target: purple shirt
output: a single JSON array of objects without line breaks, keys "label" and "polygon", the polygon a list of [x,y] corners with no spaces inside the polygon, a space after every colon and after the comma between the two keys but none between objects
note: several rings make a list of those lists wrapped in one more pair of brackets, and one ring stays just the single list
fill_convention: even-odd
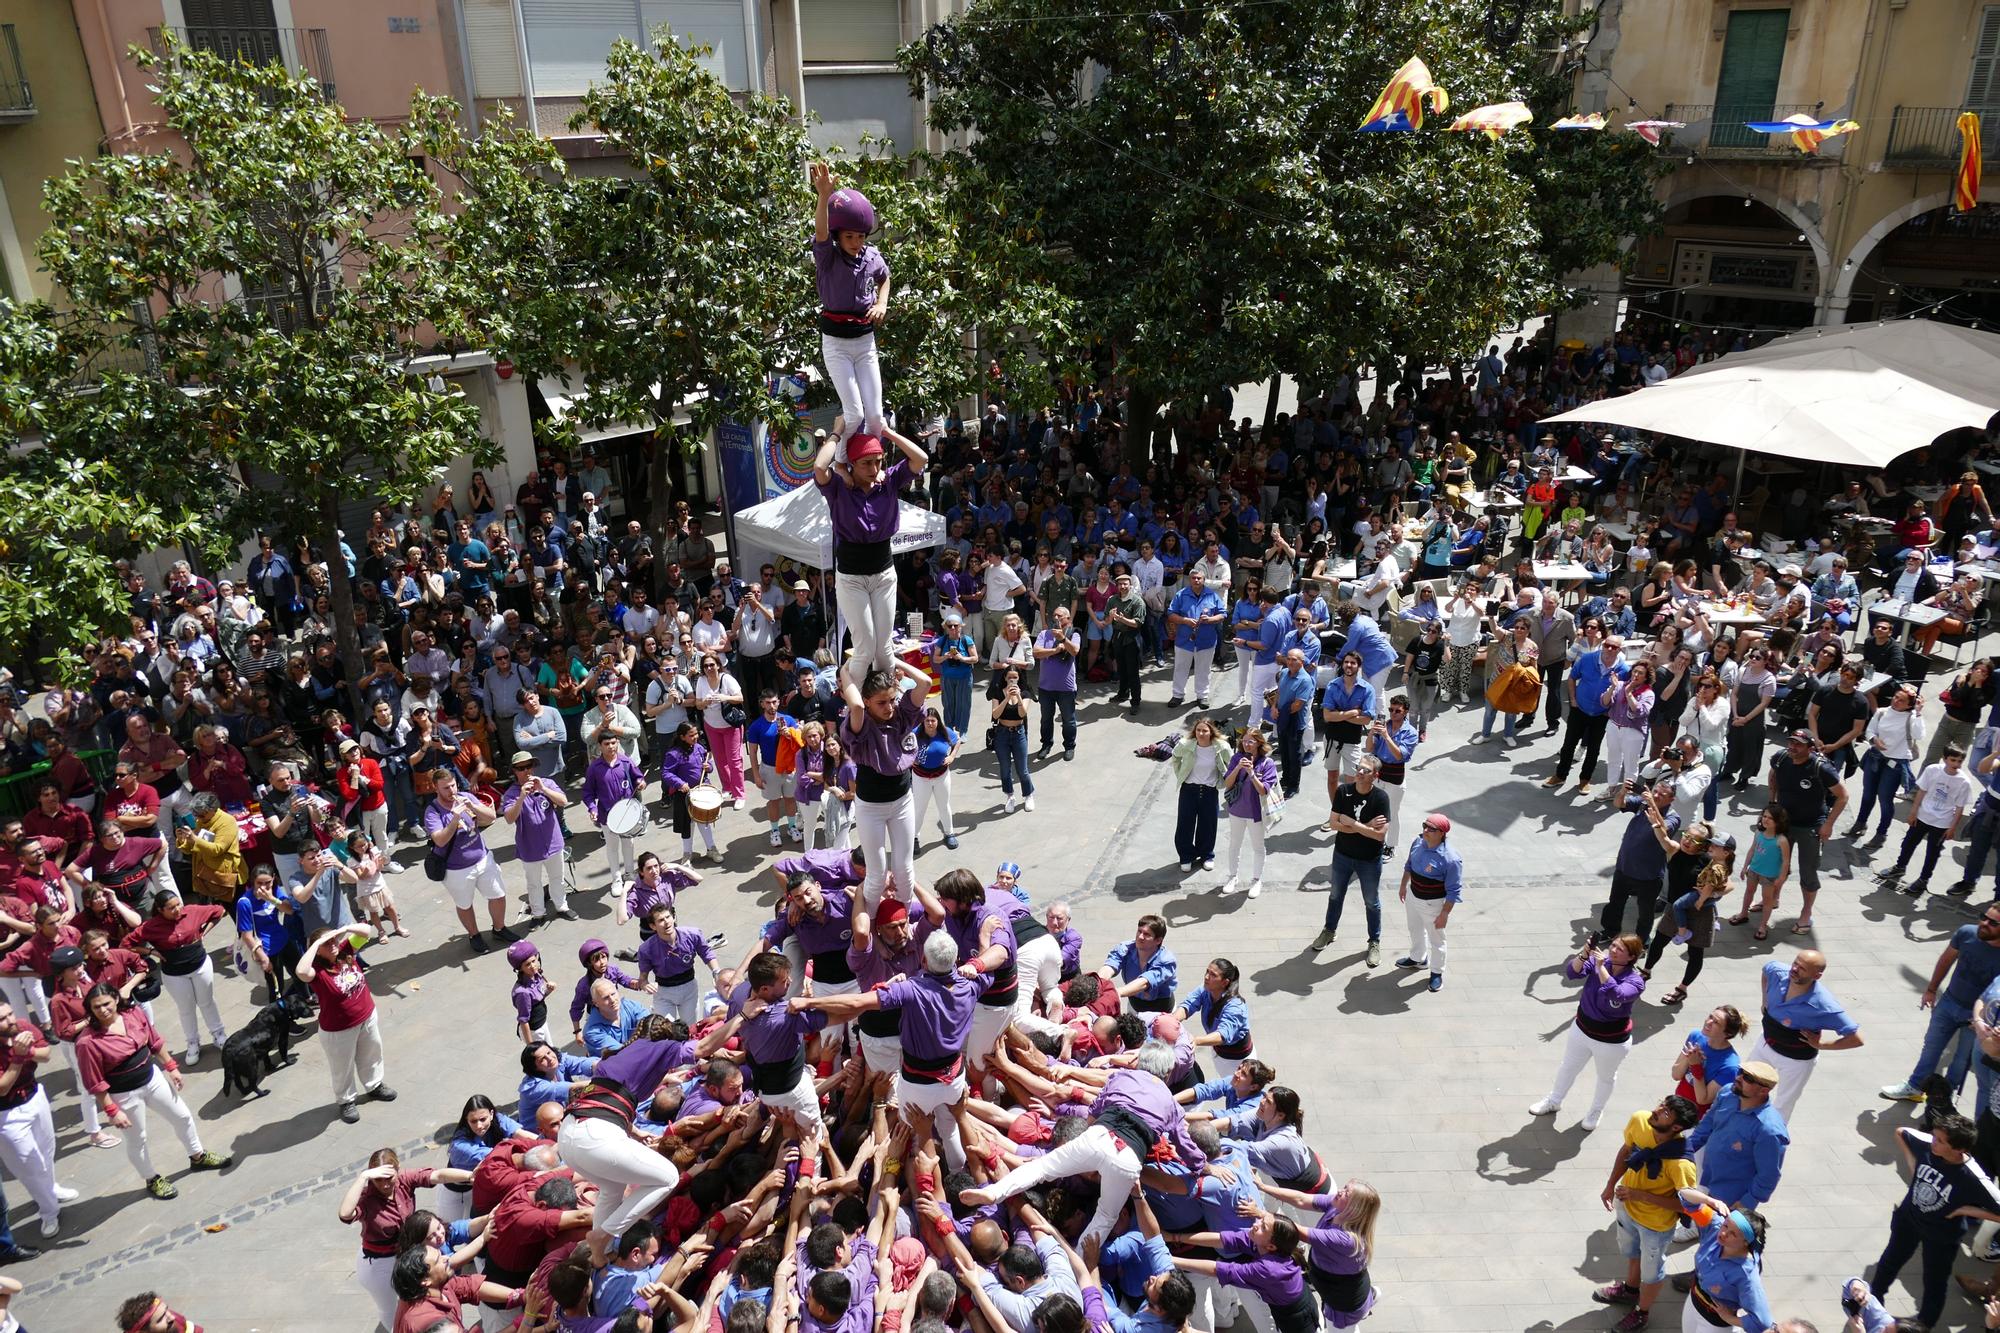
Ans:
[{"label": "purple shirt", "polygon": [[518,1022],[531,1023],[534,1005],[545,1000],[554,988],[545,976],[538,975],[533,981],[524,983],[517,981],[512,988],[512,999]]},{"label": "purple shirt", "polygon": [[954,973],[941,977],[925,972],[890,984],[877,992],[882,1010],[900,1013],[900,1035],[904,1051],[915,1058],[931,1061],[947,1059],[964,1051],[978,997],[990,982],[991,977],[965,978]]},{"label": "purple shirt", "polygon": [[[569,1012],[573,1027],[580,1025],[584,1014],[589,1007],[589,989],[597,977],[587,971],[576,983]],[[640,985],[639,981],[619,968],[615,963],[611,963],[601,975],[625,989],[635,989]]]},{"label": "purple shirt", "polygon": [[[468,820],[458,828],[445,849],[445,863],[447,869],[457,870],[468,869],[478,864],[488,853],[475,821]],[[432,836],[452,822],[453,810],[439,806],[434,800],[425,806],[423,820],[426,836]]]},{"label": "purple shirt", "polygon": [[[848,1308],[839,1321],[824,1323],[813,1316],[802,1295],[800,1303],[802,1333],[870,1333],[875,1324],[876,1251],[873,1242],[858,1237],[852,1244],[850,1263],[842,1271],[849,1277],[851,1300]],[[815,1275],[802,1256],[797,1268],[796,1282],[808,1284]]]},{"label": "purple shirt", "polygon": [[886,775],[906,772],[913,767],[918,749],[917,730],[922,721],[925,698],[922,691],[910,688],[899,697],[890,721],[884,723],[865,713],[858,731],[853,727],[851,711],[843,717],[841,734],[848,757],[858,763]]},{"label": "purple shirt", "polygon": [[1081,933],[1072,926],[1066,928],[1056,937],[1060,943],[1062,954],[1061,974],[1066,978],[1074,976],[1081,971],[1080,952],[1083,941]]},{"label": "purple shirt", "polygon": [[1112,1073],[1089,1111],[1094,1118],[1113,1108],[1127,1112],[1174,1146],[1183,1166],[1192,1172],[1199,1172],[1207,1166],[1209,1160],[1188,1134],[1182,1110],[1165,1082],[1142,1070],[1121,1069]]},{"label": "purple shirt", "polygon": [[654,906],[663,904],[673,909],[678,893],[692,887],[694,882],[685,872],[667,868],[663,865],[660,870],[657,883],[650,884],[642,877],[634,882],[629,892],[627,912],[643,924]]},{"label": "purple shirt", "polygon": [[1346,1275],[1358,1272],[1366,1267],[1367,1255],[1359,1236],[1339,1226],[1335,1194],[1321,1194],[1313,1197],[1311,1205],[1324,1213],[1317,1226],[1303,1231],[1312,1266],[1330,1274]]},{"label": "purple shirt", "polygon": [[806,873],[816,880],[824,890],[849,889],[862,884],[866,870],[854,862],[852,852],[844,847],[804,851],[775,861],[774,868],[781,874]]},{"label": "purple shirt", "polygon": [[709,755],[704,747],[698,742],[684,752],[677,746],[668,747],[662,761],[662,782],[668,791],[679,791],[699,785],[703,778]]},{"label": "purple shirt", "polygon": [[922,969],[922,946],[920,938],[913,931],[904,949],[891,952],[877,931],[870,934],[868,947],[864,950],[850,945],[847,951],[847,961],[855,976],[858,991],[873,990],[901,976],[916,976]]},{"label": "purple shirt", "polygon": [[1005,917],[984,904],[976,904],[964,916],[947,910],[941,927],[958,945],[958,962],[962,965],[976,957],[982,951],[981,936],[985,920],[992,919],[996,924],[987,943],[1003,945],[1006,950],[1008,964],[1015,961],[1016,947],[1011,929]]},{"label": "purple shirt", "polygon": [[595,1077],[616,1082],[640,1100],[650,1097],[667,1073],[691,1062],[693,1048],[689,1043],[670,1040],[642,1040],[633,1041],[597,1062]]},{"label": "purple shirt", "polygon": [[652,935],[638,949],[637,963],[642,977],[650,973],[655,979],[662,982],[692,974],[696,959],[704,960],[713,971],[715,960],[711,946],[701,931],[685,927],[677,927],[670,937]]},{"label": "purple shirt", "polygon": [[1573,956],[1565,965],[1565,974],[1572,979],[1582,979],[1582,988],[1578,1010],[1579,1020],[1602,1025],[1630,1025],[1635,1005],[1646,984],[1646,979],[1636,967],[1629,967],[1622,973],[1606,971],[1611,979],[1608,983],[1599,979],[1595,966],[1581,964]]},{"label": "purple shirt", "polygon": [[1304,1275],[1296,1263],[1273,1254],[1260,1254],[1245,1229],[1222,1232],[1220,1253],[1225,1257],[1217,1261],[1216,1276],[1218,1281],[1254,1292],[1276,1309],[1295,1304],[1304,1293]]},{"label": "purple shirt", "polygon": [[908,471],[908,460],[900,455],[886,466],[873,487],[863,491],[833,472],[826,483],[816,483],[828,506],[834,543],[872,544],[891,541],[897,532],[900,516],[900,490]]},{"label": "purple shirt", "polygon": [[849,255],[831,233],[826,241],[813,241],[811,249],[814,262],[816,286],[822,309],[838,313],[863,315],[874,305],[879,283],[890,277],[886,261],[874,245],[866,244],[856,255]]},{"label": "purple shirt", "polygon": [[[1262,799],[1255,785],[1246,777],[1242,777],[1234,784],[1227,802],[1227,813],[1232,816],[1261,821],[1262,815]],[[1275,764],[1267,757],[1261,757],[1251,764],[1255,775],[1268,789],[1278,783],[1278,772]],[[1238,765],[1232,759],[1232,770]]]},{"label": "purple shirt", "polygon": [[593,759],[587,768],[582,801],[594,820],[601,824],[613,806],[620,800],[638,795],[643,782],[643,774],[637,763],[621,753],[618,759],[608,764],[600,758]]},{"label": "purple shirt", "polygon": [[[793,1014],[784,1000],[768,1005],[758,1016],[744,1022],[737,1031],[741,1049],[752,1063],[762,1065],[783,1065],[798,1057],[802,1050],[804,1037],[822,1029],[828,1017],[816,1009]],[[729,997],[728,1012],[733,1016],[744,1008],[750,996],[748,980],[738,983]]]},{"label": "purple shirt", "polygon": [[[1038,660],[1038,683],[1041,690],[1074,693],[1077,688],[1076,656],[1056,653]],[[1055,648],[1062,640],[1051,627],[1038,635],[1035,642],[1036,648]],[[1080,637],[1073,629],[1066,637],[1072,645],[1080,647]]]},{"label": "purple shirt", "polygon": [[789,921],[781,905],[779,914],[763,928],[762,937],[767,945],[774,948],[782,946],[786,939],[796,935],[802,952],[809,957],[840,951],[844,954],[852,938],[852,898],[847,891],[824,888],[822,914],[818,917],[802,910],[796,923]]},{"label": "purple shirt", "polygon": [[517,859],[522,862],[542,862],[562,852],[564,844],[558,813],[552,801],[540,789],[524,794],[521,784],[510,786],[502,799],[501,808],[503,814],[518,803],[521,807],[520,815],[514,825]]}]

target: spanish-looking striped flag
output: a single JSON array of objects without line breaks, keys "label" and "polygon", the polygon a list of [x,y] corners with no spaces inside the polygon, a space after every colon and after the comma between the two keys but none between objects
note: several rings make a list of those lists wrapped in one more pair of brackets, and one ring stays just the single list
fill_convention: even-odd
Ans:
[{"label": "spanish-looking striped flag", "polygon": [[1435,84],[1429,71],[1421,59],[1413,57],[1396,72],[1379,96],[1359,129],[1363,132],[1403,132],[1421,128],[1426,103],[1430,102],[1432,111],[1442,113],[1450,103],[1447,91]]},{"label": "spanish-looking striped flag", "polygon": [[1808,115],[1798,114],[1779,121],[1745,122],[1746,127],[1756,132],[1788,136],[1793,147],[1804,153],[1814,154],[1825,140],[1858,131],[1860,125],[1851,119],[1817,120]]},{"label": "spanish-looking striped flag", "polygon": [[1453,131],[1478,131],[1496,139],[1509,130],[1531,120],[1533,114],[1521,101],[1509,101],[1480,107],[1460,115],[1447,129]]},{"label": "spanish-looking striped flag", "polygon": [[1968,111],[1961,114],[1957,122],[1962,141],[1959,166],[1954,185],[1954,209],[1959,212],[1970,212],[1977,207],[1981,180],[1982,159],[1980,120],[1976,113]]}]

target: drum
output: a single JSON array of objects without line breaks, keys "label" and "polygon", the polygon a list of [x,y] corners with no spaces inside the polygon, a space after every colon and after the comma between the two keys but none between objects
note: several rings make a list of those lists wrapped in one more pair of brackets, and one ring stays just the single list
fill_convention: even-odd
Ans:
[{"label": "drum", "polygon": [[646,810],[642,802],[632,796],[617,801],[606,814],[603,826],[606,832],[624,838],[634,837],[643,830],[646,824]]},{"label": "drum", "polygon": [[712,824],[717,821],[724,803],[723,795],[719,789],[711,785],[703,784],[691,788],[686,795],[691,822],[702,824]]}]

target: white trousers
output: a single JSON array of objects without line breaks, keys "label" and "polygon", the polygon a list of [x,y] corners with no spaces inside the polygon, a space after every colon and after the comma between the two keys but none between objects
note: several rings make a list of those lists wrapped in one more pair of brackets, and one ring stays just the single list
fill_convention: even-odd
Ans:
[{"label": "white trousers", "polygon": [[1242,845],[1247,832],[1251,845],[1251,880],[1261,880],[1265,857],[1265,834],[1263,821],[1230,814],[1228,878],[1237,878]]},{"label": "white trousers", "polygon": [[899,1037],[876,1036],[863,1032],[858,1034],[859,1048],[869,1072],[877,1074],[897,1074],[900,1070],[902,1051]]},{"label": "white trousers", "polygon": [[1780,1075],[1779,1083],[1772,1091],[1769,1101],[1788,1124],[1793,1108],[1818,1064],[1817,1059],[1802,1060],[1780,1054],[1773,1050],[1766,1041],[1760,1038],[1747,1058],[1753,1061],[1763,1061],[1772,1065]]},{"label": "white trousers", "polygon": [[1195,679],[1195,694],[1198,699],[1205,699],[1208,691],[1210,674],[1215,652],[1213,647],[1194,650],[1186,649],[1176,646],[1174,652],[1173,684],[1172,697],[1176,699],[1184,698],[1191,668]]},{"label": "white trousers", "polygon": [[472,1196],[470,1188],[460,1189],[443,1185],[435,1192],[433,1209],[439,1218],[447,1223],[467,1219],[470,1215]]},{"label": "white trousers", "polygon": [[383,1050],[379,1028],[379,1014],[372,1013],[363,1023],[340,1031],[320,1032],[336,1103],[345,1104],[380,1086],[384,1080]]},{"label": "white trousers", "polygon": [[913,900],[911,890],[916,822],[914,798],[907,790],[895,802],[874,802],[857,799],[853,806],[857,837],[863,850],[866,873],[863,886],[863,901],[871,913],[879,906],[884,890],[886,874],[893,873],[898,889],[897,896],[907,902]]},{"label": "white trousers", "polygon": [[951,800],[950,771],[947,767],[936,779],[913,774],[914,808],[912,822],[913,830],[920,830],[929,806],[932,802],[936,803],[939,826],[944,836],[957,837]]},{"label": "white trousers", "polygon": [[203,1152],[194,1115],[168,1081],[164,1073],[156,1066],[148,1083],[135,1091],[111,1094],[113,1102],[131,1120],[131,1128],[123,1134],[125,1153],[143,1181],[150,1181],[157,1174],[151,1157],[148,1130],[149,1112],[158,1113],[172,1126],[190,1158]]},{"label": "white trousers", "polygon": [[31,1015],[39,1025],[47,1028],[51,1022],[42,980],[38,977],[25,974],[0,974],[0,993],[17,1013]]},{"label": "white trousers", "polygon": [[1600,1117],[1612,1096],[1619,1067],[1631,1050],[1630,1036],[1618,1043],[1600,1042],[1589,1037],[1573,1022],[1567,1034],[1563,1057],[1548,1098],[1551,1103],[1560,1105],[1585,1065],[1594,1063],[1596,1070],[1596,1087],[1589,1115]]},{"label": "white trousers", "polygon": [[[632,838],[617,835],[603,830],[604,849],[611,882],[615,886],[622,882],[628,882],[636,878],[636,857]],[[702,825],[705,832],[710,826]]]},{"label": "white trousers", "polygon": [[212,962],[205,956],[198,970],[184,976],[162,975],[162,986],[178,1010],[188,1050],[197,1051],[201,1044],[197,1014],[206,1021],[214,1043],[219,1048],[227,1036],[214,995]]},{"label": "white trousers", "polygon": [[388,806],[385,802],[373,810],[365,810],[358,813],[358,821],[361,828],[367,835],[372,844],[379,850],[388,848]]},{"label": "white trousers", "polygon": [[1103,1126],[1094,1124],[1067,1143],[1012,1170],[992,1187],[997,1200],[1005,1200],[1046,1181],[1094,1173],[1101,1183],[1097,1209],[1079,1241],[1106,1237],[1139,1179],[1140,1163],[1132,1148]]},{"label": "white trousers", "polygon": [[1062,946],[1054,935],[1044,934],[1017,948],[1016,961],[1020,988],[1014,1012],[1017,1019],[1029,1016],[1032,1012],[1032,1000],[1038,995],[1042,997],[1045,1012],[1059,1017],[1062,1010],[1061,980]]},{"label": "white trousers", "polygon": [[1254,728],[1258,725],[1262,713],[1264,691],[1270,688],[1276,680],[1279,668],[1275,662],[1268,664],[1255,664],[1250,653],[1242,653],[1238,674],[1242,683],[1242,694],[1236,702],[1247,705],[1245,726]]},{"label": "white trousers", "polygon": [[793,1088],[782,1093],[758,1093],[759,1098],[768,1110],[788,1112],[800,1128],[802,1141],[811,1144],[824,1136],[824,1125],[812,1070],[809,1064]]},{"label": "white trousers", "polygon": [[1399,836],[1399,815],[1405,792],[1403,784],[1378,780],[1375,789],[1381,791],[1389,803],[1388,824],[1385,830],[1384,847],[1393,851],[1401,848]]},{"label": "white trousers", "polygon": [[607,1120],[565,1118],[558,1129],[558,1146],[563,1160],[578,1176],[598,1186],[598,1198],[593,1211],[593,1227],[614,1236],[622,1235],[635,1220],[649,1216],[676,1189],[681,1175],[671,1161],[631,1138],[623,1126]]},{"label": "white trousers", "polygon": [[[46,1089],[38,1088],[36,1094],[23,1104],[0,1113],[0,1161],[35,1201],[42,1221],[54,1222],[59,1218],[60,1203],[55,1194],[56,1181],[55,1174],[56,1144]],[[85,1092],[85,1103],[95,1106],[95,1099]]]},{"label": "white trousers", "polygon": [[393,1288],[392,1277],[396,1256],[371,1256],[361,1252],[358,1256],[355,1275],[357,1283],[376,1305],[382,1328],[394,1330],[395,1317],[400,1301]]},{"label": "white trousers", "polygon": [[975,1006],[966,1048],[966,1058],[969,1069],[983,1069],[1014,1015],[1012,1007],[1001,1007],[982,1003]]},{"label": "white trousers", "polygon": [[841,404],[843,420],[843,441],[864,428],[880,438],[885,427],[882,380],[875,334],[870,332],[858,337],[843,338],[821,333],[823,362]]},{"label": "white trousers", "polygon": [[506,899],[506,890],[497,866],[490,854],[482,854],[480,860],[472,866],[460,869],[446,868],[444,884],[455,908],[463,912],[471,909],[476,895],[489,901]]},{"label": "white trousers", "polygon": [[1435,925],[1436,917],[1445,905],[1445,899],[1425,900],[1411,894],[1404,903],[1411,939],[1409,957],[1418,963],[1426,965],[1432,974],[1443,975],[1446,968],[1446,931]]},{"label": "white trousers", "polygon": [[948,1083],[915,1082],[899,1075],[896,1086],[896,1099],[913,1122],[928,1117],[934,1125],[948,1169],[955,1171],[964,1171],[967,1161],[955,1108],[969,1091],[962,1071]]},{"label": "white trousers", "polygon": [[893,566],[871,575],[836,573],[835,592],[838,608],[847,625],[854,653],[848,664],[848,677],[859,687],[871,668],[893,673],[891,645],[895,631],[894,615],[897,580]]},{"label": "white trousers", "polygon": [[[100,1116],[98,1099],[84,1091],[81,1077],[76,1060],[75,1048],[72,1042],[59,1043],[63,1057],[75,1080],[75,1086],[79,1091],[82,1124],[85,1134],[94,1138],[103,1128]],[[148,1007],[148,1020],[151,1021],[151,1013]]]},{"label": "white trousers", "polygon": [[803,819],[805,850],[812,850],[820,844],[823,829],[824,844],[829,848],[845,848],[851,845],[852,806],[832,792],[825,792],[817,803],[817,818],[810,813]]},{"label": "white trousers", "polygon": [[652,1013],[693,1024],[699,1017],[700,984],[698,980],[691,980],[674,986],[660,986],[652,998]]},{"label": "white trousers", "polygon": [[[693,823],[691,828],[699,831],[705,848],[712,853],[716,850],[712,824],[704,823]],[[694,839],[690,836],[682,838],[682,860],[689,860],[693,857]]]},{"label": "white trousers", "polygon": [[[538,917],[544,916],[550,899],[557,911],[567,910],[568,905],[563,852],[559,850],[553,855],[538,861],[522,861],[522,866],[530,915]],[[612,838],[607,834],[607,847]]]},{"label": "white trousers", "polygon": [[1607,766],[1606,775],[1606,787],[1614,787],[1627,778],[1637,779],[1643,758],[1647,734],[1645,730],[1609,724],[1606,728],[1604,743]]},{"label": "white trousers", "polygon": [[1190,1273],[1186,1275],[1195,1291],[1194,1314],[1204,1327],[1215,1330],[1226,1330],[1231,1328],[1239,1311],[1244,1310],[1247,1304],[1262,1304],[1254,1298],[1246,1302],[1240,1289],[1231,1286],[1205,1274]]}]

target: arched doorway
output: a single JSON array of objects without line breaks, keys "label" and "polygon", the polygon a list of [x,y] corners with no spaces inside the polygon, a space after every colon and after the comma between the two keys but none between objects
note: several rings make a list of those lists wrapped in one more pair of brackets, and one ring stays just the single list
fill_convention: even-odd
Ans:
[{"label": "arched doorway", "polygon": [[1626,259],[1625,292],[1633,307],[1680,323],[1782,333],[1812,324],[1825,255],[1816,228],[1786,200],[1707,192],[1670,202],[1659,233],[1635,243]]},{"label": "arched doorway", "polygon": [[1985,203],[1968,213],[1957,213],[1939,197],[1885,218],[1861,238],[1843,265],[1835,287],[1835,299],[1846,297],[1845,322],[1856,323],[1924,310],[1926,317],[1961,324],[2000,327],[2000,204]]}]

